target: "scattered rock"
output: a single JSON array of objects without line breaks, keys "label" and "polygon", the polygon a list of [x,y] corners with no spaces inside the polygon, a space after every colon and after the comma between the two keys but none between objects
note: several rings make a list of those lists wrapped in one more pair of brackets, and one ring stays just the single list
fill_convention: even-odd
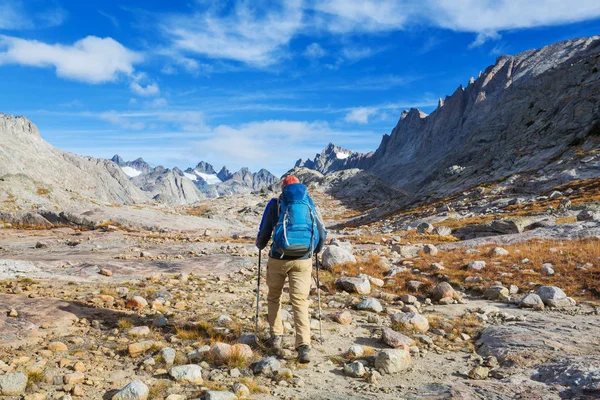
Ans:
[{"label": "scattered rock", "polygon": [[110,270],[106,269],[100,269],[99,272],[99,274],[104,276],[111,277],[113,274],[114,273]]},{"label": "scattered rock", "polygon": [[567,296],[560,288],[553,286],[541,286],[538,290],[537,294],[541,299],[546,306],[553,307],[566,307],[570,306],[575,305],[575,301]]},{"label": "scattered rock", "polygon": [[409,352],[404,350],[394,349],[384,349],[377,354],[375,361],[375,367],[379,372],[391,374],[399,372],[407,369],[410,365],[411,357]]},{"label": "scattered rock", "polygon": [[340,311],[334,314],[333,316],[333,320],[343,325],[350,325],[352,322],[352,315],[349,311],[345,310],[344,311]]},{"label": "scattered rock", "polygon": [[398,325],[404,329],[413,330],[419,332],[427,332],[429,328],[429,323],[426,317],[418,313],[411,312],[407,313],[400,313],[392,314],[391,317],[392,323]]},{"label": "scattered rock", "polygon": [[192,364],[188,364],[190,365],[185,365],[173,367],[168,371],[169,375],[176,381],[180,383],[199,384],[203,384],[202,372],[202,368],[198,365]]},{"label": "scattered rock", "polygon": [[116,393],[112,398],[114,400],[147,400],[149,395],[149,390],[148,386],[141,381],[137,380],[129,383]]},{"label": "scattered rock", "polygon": [[427,234],[433,232],[434,228],[435,227],[431,224],[426,222],[421,222],[417,227],[417,233],[422,234]]},{"label": "scattered rock", "polygon": [[501,247],[494,247],[489,253],[490,256],[505,256],[510,254],[509,251]]},{"label": "scattered rock", "polygon": [[438,253],[438,251],[437,247],[431,244],[427,244],[423,246],[423,251],[424,253],[432,256],[436,256]]},{"label": "scattered rock", "polygon": [[453,299],[457,297],[457,294],[453,288],[448,282],[442,282],[437,284],[434,288],[432,292],[431,297],[433,301],[440,301],[441,299],[448,298]]},{"label": "scattered rock", "polygon": [[382,341],[389,346],[395,348],[401,348],[405,350],[408,350],[410,346],[414,345],[415,341],[409,337],[404,335],[389,328],[383,328],[382,333]]},{"label": "scattered rock", "polygon": [[369,311],[376,312],[378,313],[383,311],[383,307],[382,306],[378,300],[370,297],[367,297],[355,306],[359,310],[364,310]]},{"label": "scattered rock", "polygon": [[348,363],[344,365],[344,373],[349,376],[356,378],[363,377],[366,373],[366,371],[362,363],[358,361],[353,361],[355,362]]},{"label": "scattered rock", "polygon": [[360,294],[370,294],[371,288],[369,280],[365,278],[339,277],[335,282],[336,287],[342,290],[349,292],[354,292]]},{"label": "scattered rock", "polygon": [[16,373],[9,373],[4,375],[0,375],[0,395],[7,396],[17,396],[22,395],[25,391],[27,386],[28,378],[26,374],[22,372],[18,372]]},{"label": "scattered rock", "polygon": [[323,252],[322,259],[322,265],[324,269],[329,269],[336,265],[348,262],[355,263],[356,259],[352,253],[345,248],[337,246],[326,246]]},{"label": "scattered rock", "polygon": [[535,310],[543,310],[544,308],[544,304],[541,298],[537,294],[531,293],[527,295],[519,302],[520,307],[525,308],[532,308]]},{"label": "scattered rock", "polygon": [[204,393],[204,400],[236,400],[238,397],[233,393],[225,391],[214,391],[210,390]]},{"label": "scattered rock", "polygon": [[468,264],[467,269],[470,270],[475,271],[479,271],[483,270],[486,266],[486,265],[485,261],[473,261]]},{"label": "scattered rock", "polygon": [[128,301],[126,306],[129,308],[142,309],[148,306],[148,302],[143,297],[139,296],[134,296]]},{"label": "scattered rock", "polygon": [[485,367],[481,366],[478,366],[469,371],[468,376],[470,379],[479,380],[484,380],[488,378],[489,373],[489,369]]},{"label": "scattered rock", "polygon": [[275,373],[281,368],[280,362],[274,357],[266,357],[257,362],[252,365],[252,369],[255,374],[263,374],[267,375]]}]

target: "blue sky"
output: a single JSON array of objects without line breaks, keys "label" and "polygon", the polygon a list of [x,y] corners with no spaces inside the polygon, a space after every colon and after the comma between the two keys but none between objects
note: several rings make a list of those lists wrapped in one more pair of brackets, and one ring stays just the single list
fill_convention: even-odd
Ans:
[{"label": "blue sky", "polygon": [[152,164],[184,168],[203,160],[233,170],[245,165],[254,170],[264,167],[281,175],[299,158],[312,157],[330,142],[356,151],[376,150],[383,134],[391,132],[404,108],[416,107],[430,113],[439,100],[493,63],[498,55],[512,54],[558,41],[600,33],[600,3],[596,0],[565,1],[561,0],[516,1],[506,0],[363,0],[219,1],[203,0],[159,1],[0,0],[0,112],[30,117],[46,140],[62,149],[84,155],[108,158],[117,153],[129,160],[141,156]]}]

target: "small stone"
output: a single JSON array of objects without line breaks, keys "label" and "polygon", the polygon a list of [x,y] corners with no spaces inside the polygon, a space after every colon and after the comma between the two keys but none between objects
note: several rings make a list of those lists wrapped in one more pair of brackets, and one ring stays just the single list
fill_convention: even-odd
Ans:
[{"label": "small stone", "polygon": [[212,391],[210,390],[204,393],[204,400],[237,400],[238,397],[234,393],[223,391]]},{"label": "small stone", "polygon": [[137,326],[139,327],[134,327],[130,329],[129,328],[128,335],[131,336],[146,336],[150,334],[150,328],[147,326]]},{"label": "small stone", "polygon": [[438,250],[437,247],[431,244],[426,244],[423,248],[424,253],[432,256],[436,256],[438,254]]},{"label": "small stone", "polygon": [[114,273],[110,270],[106,269],[100,269],[99,274],[107,277],[111,277],[113,274]]},{"label": "small stone", "polygon": [[496,256],[505,256],[510,254],[509,251],[501,247],[494,247],[489,253],[489,255],[493,257]]},{"label": "small stone", "polygon": [[120,390],[114,395],[113,394],[112,400],[147,400],[150,392],[148,386],[138,379],[129,383]]},{"label": "small stone", "polygon": [[236,396],[240,398],[245,398],[250,396],[250,392],[249,388],[245,385],[239,382],[237,382],[233,384],[232,389]]},{"label": "small stone", "polygon": [[484,293],[484,297],[485,297],[491,300],[507,300],[509,297],[509,290],[506,288],[502,286],[496,285],[498,286],[493,286],[487,289]]},{"label": "small stone", "polygon": [[64,352],[68,351],[68,347],[63,343],[58,341],[56,341],[48,344],[47,348],[54,353]]},{"label": "small stone", "polygon": [[434,228],[435,227],[431,224],[426,222],[423,222],[418,225],[417,226],[417,233],[420,234],[427,234],[433,232]]},{"label": "small stone", "polygon": [[217,342],[211,346],[210,353],[214,360],[218,362],[224,362],[230,359],[231,355],[231,345],[225,343]]},{"label": "small stone", "polygon": [[549,276],[554,275],[555,272],[553,268],[552,269],[552,264],[546,263],[548,264],[544,264],[541,269],[540,272],[541,275]]},{"label": "small stone", "polygon": [[44,249],[48,247],[46,243],[42,242],[37,242],[35,246],[36,249]]},{"label": "small stone", "polygon": [[362,363],[358,361],[356,361],[349,363],[345,364],[344,369],[344,373],[349,376],[357,378],[360,377],[364,376],[366,372],[364,367]]},{"label": "small stone", "polygon": [[351,346],[350,346],[347,352],[347,357],[352,358],[359,358],[363,356],[364,354],[364,350],[362,346],[358,345],[353,345]]},{"label": "small stone", "polygon": [[252,369],[255,374],[263,374],[268,375],[277,372],[281,367],[280,362],[274,357],[266,357],[257,362],[258,363],[253,364]]},{"label": "small stone", "polygon": [[128,351],[130,356],[132,357],[136,357],[144,353],[149,350],[154,346],[154,342],[152,341],[142,341],[144,342],[139,342],[130,344],[128,347]]},{"label": "small stone", "polygon": [[480,366],[478,366],[474,368],[468,373],[468,378],[475,380],[484,380],[488,378],[489,374],[489,368],[484,367]]},{"label": "small stone", "polygon": [[483,270],[486,266],[486,265],[485,261],[472,261],[474,262],[470,262],[467,266],[467,269],[470,270],[475,271],[479,271]]},{"label": "small stone", "polygon": [[68,374],[63,376],[63,383],[66,385],[73,385],[78,384],[83,382],[85,378],[84,374],[80,372],[74,372],[70,374]]},{"label": "small stone", "polygon": [[166,348],[161,349],[159,353],[160,356],[166,365],[167,366],[169,367],[173,365],[176,357],[176,351],[172,348],[168,347],[164,347]]},{"label": "small stone", "polygon": [[19,314],[18,313],[16,309],[12,308],[11,308],[8,314],[8,316],[14,318],[18,317]]},{"label": "small stone", "polygon": [[148,306],[148,302],[142,297],[140,296],[134,296],[128,301],[126,306],[129,308],[142,309]]},{"label": "small stone", "polygon": [[334,314],[332,318],[335,321],[342,325],[350,325],[352,322],[352,315],[349,311],[345,310],[344,311],[340,311]]}]

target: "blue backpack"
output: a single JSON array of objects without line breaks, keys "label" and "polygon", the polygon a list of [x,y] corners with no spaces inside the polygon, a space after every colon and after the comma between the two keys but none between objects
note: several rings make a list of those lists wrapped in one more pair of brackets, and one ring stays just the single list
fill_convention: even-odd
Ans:
[{"label": "blue backpack", "polygon": [[301,257],[309,253],[311,257],[320,239],[317,225],[318,217],[315,206],[308,193],[306,186],[299,184],[289,184],[284,187],[282,194],[279,199],[279,218],[273,234],[273,244],[276,251],[283,256],[290,256]]}]

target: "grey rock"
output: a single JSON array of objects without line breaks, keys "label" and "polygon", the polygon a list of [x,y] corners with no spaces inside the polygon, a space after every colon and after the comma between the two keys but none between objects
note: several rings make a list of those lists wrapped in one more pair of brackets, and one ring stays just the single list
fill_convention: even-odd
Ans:
[{"label": "grey rock", "polygon": [[418,256],[422,248],[415,246],[399,245],[395,245],[392,247],[392,251],[396,251],[402,258],[414,258]]},{"label": "grey rock", "polygon": [[26,390],[28,379],[27,375],[21,372],[15,373],[8,373],[4,375],[0,375],[0,395],[7,396],[17,396],[23,394]]},{"label": "grey rock", "polygon": [[370,297],[366,298],[356,305],[357,310],[364,310],[368,311],[377,312],[378,313],[383,311],[383,307],[382,306],[378,300]]},{"label": "grey rock", "polygon": [[175,360],[176,356],[176,352],[173,348],[167,347],[164,348],[159,351],[159,354],[162,358],[164,362],[167,366],[172,366]]},{"label": "grey rock", "polygon": [[531,293],[527,295],[519,302],[520,307],[525,308],[532,308],[536,310],[540,310],[544,309],[544,303],[541,298],[537,294]]},{"label": "grey rock", "polygon": [[573,299],[567,297],[565,293],[559,288],[554,286],[541,286],[538,290],[537,294],[540,297],[544,304],[550,307],[566,307],[571,306],[576,304]]},{"label": "grey rock", "polygon": [[252,369],[255,374],[260,374],[269,375],[277,372],[280,370],[281,366],[280,362],[274,357],[266,357],[257,362],[252,365]]},{"label": "grey rock", "polygon": [[223,391],[214,391],[210,390],[204,393],[204,400],[235,400],[238,398],[237,395],[231,392]]},{"label": "grey rock", "polygon": [[322,264],[325,269],[329,269],[336,265],[348,262],[355,263],[356,259],[352,253],[343,247],[337,246],[326,246],[323,252],[322,259]]},{"label": "grey rock", "polygon": [[375,367],[379,372],[391,374],[400,372],[407,369],[410,365],[411,359],[410,353],[404,350],[394,349],[384,349],[377,354],[375,361]]},{"label": "grey rock", "polygon": [[202,373],[202,368],[198,365],[192,364],[188,364],[190,365],[185,365],[173,367],[169,370],[169,375],[176,381],[181,383],[198,384],[203,384]]},{"label": "grey rock", "polygon": [[420,234],[425,234],[433,232],[434,228],[435,227],[431,224],[426,222],[421,222],[417,227],[417,232]]},{"label": "grey rock", "polygon": [[467,265],[467,269],[473,271],[478,271],[483,270],[486,266],[486,265],[485,261],[480,261],[475,261],[471,262]]},{"label": "grey rock", "polygon": [[509,298],[509,289],[505,287],[501,286],[493,286],[489,288],[484,292],[484,297],[485,297],[491,300],[508,300]]},{"label": "grey rock", "polygon": [[335,284],[339,289],[360,294],[369,294],[371,290],[370,281],[366,278],[339,277],[335,282]]},{"label": "grey rock", "polygon": [[349,376],[357,378],[365,375],[366,371],[362,363],[358,361],[353,361],[355,362],[348,363],[344,365],[344,373]]},{"label": "grey rock", "polygon": [[450,228],[443,226],[437,226],[433,231],[433,233],[438,235],[441,236],[449,236],[452,234],[452,230]]},{"label": "grey rock", "polygon": [[135,380],[137,381],[130,382],[115,394],[113,395],[112,400],[147,400],[149,395],[149,390],[148,386],[139,380]]}]

